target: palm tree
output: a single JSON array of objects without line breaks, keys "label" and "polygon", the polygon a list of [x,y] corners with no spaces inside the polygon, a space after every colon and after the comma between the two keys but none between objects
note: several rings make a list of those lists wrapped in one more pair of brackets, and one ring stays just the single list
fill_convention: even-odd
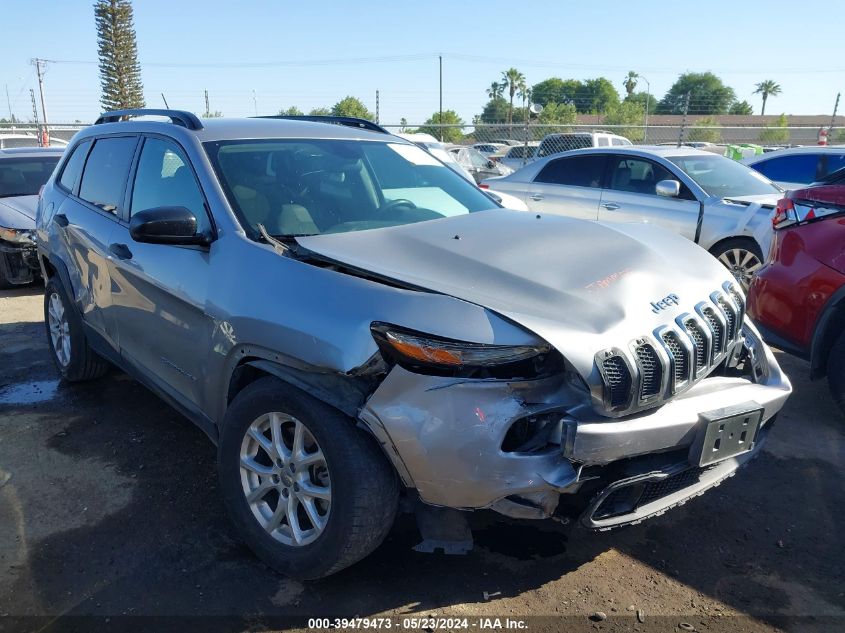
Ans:
[{"label": "palm tree", "polygon": [[629,99],[633,96],[634,91],[638,82],[639,75],[634,71],[629,71],[627,75],[623,81],[623,85],[626,91],[627,95]]},{"label": "palm tree", "polygon": [[504,85],[494,81],[491,85],[486,91],[487,94],[491,100],[495,100],[496,98],[501,97],[503,91],[505,86]]},{"label": "palm tree", "polygon": [[765,80],[755,85],[756,89],[753,94],[762,94],[762,102],[761,115],[765,115],[765,109],[768,96],[778,96],[781,92],[781,87],[773,80]]},{"label": "palm tree", "polygon": [[523,83],[518,87],[517,95],[522,101],[522,106],[524,118],[524,121],[527,121],[529,117],[529,111],[527,106],[531,106],[530,105],[532,94],[532,90],[525,82],[521,82]]},{"label": "palm tree", "polygon": [[502,86],[508,89],[509,97],[508,123],[512,125],[513,105],[514,96],[521,86],[525,86],[525,76],[515,68],[511,68],[502,73]]}]

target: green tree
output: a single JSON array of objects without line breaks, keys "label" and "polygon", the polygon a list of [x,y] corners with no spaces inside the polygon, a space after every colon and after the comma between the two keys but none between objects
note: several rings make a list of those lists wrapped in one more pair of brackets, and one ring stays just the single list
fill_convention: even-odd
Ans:
[{"label": "green tree", "polygon": [[610,126],[633,126],[614,129],[614,133],[622,135],[632,141],[642,141],[644,136],[642,127],[644,124],[645,112],[644,107],[635,101],[626,99],[626,100],[611,107],[603,119],[603,124]]},{"label": "green tree", "polygon": [[[461,127],[465,123],[454,110],[447,110],[442,113],[442,121],[440,116],[440,112],[435,112],[416,132],[429,134],[448,143],[459,143],[463,137],[463,132]],[[438,127],[441,124],[451,127]]]},{"label": "green tree", "polygon": [[508,104],[507,100],[500,96],[488,101],[479,117],[480,122],[485,123],[503,123],[507,121],[508,113]]},{"label": "green tree", "polygon": [[574,124],[577,119],[577,109],[573,103],[556,103],[552,102],[546,104],[538,117],[538,123],[545,125],[567,125]]},{"label": "green tree", "polygon": [[625,97],[624,102],[631,102],[640,105],[645,112],[646,108],[646,104],[648,104],[648,111],[651,115],[657,111],[658,101],[655,96],[645,91],[641,91]]},{"label": "green tree", "polygon": [[400,130],[399,128],[400,133],[405,133],[407,128],[408,123],[406,118],[402,117],[401,119],[400,117]]},{"label": "green tree", "polygon": [[309,111],[309,116],[329,116],[333,113],[331,108],[323,107],[317,107]]},{"label": "green tree", "polygon": [[575,104],[579,113],[605,113],[618,104],[620,100],[618,92],[610,81],[603,77],[584,81],[576,96]]},{"label": "green tree", "polygon": [[752,106],[748,102],[743,100],[744,101],[735,101],[730,107],[728,113],[732,115],[749,115],[753,114],[753,110]]},{"label": "green tree", "polygon": [[278,113],[279,115],[288,116],[303,116],[304,112],[294,105],[289,107],[285,109],[280,109]]},{"label": "green tree", "polygon": [[695,121],[694,125],[689,130],[685,137],[687,141],[696,142],[705,142],[716,143],[721,140],[720,123],[714,117],[705,117]]},{"label": "green tree", "polygon": [[638,82],[639,76],[635,71],[629,71],[623,81],[623,85],[626,91],[626,99],[630,99],[633,95]]},{"label": "green tree", "polygon": [[765,80],[755,85],[756,89],[753,94],[761,94],[762,98],[761,116],[765,114],[766,103],[769,96],[778,96],[781,92],[781,86],[772,80]]},{"label": "green tree", "polygon": [[838,130],[834,137],[834,140],[839,143],[845,143],[845,129],[841,129],[839,130]]},{"label": "green tree", "polygon": [[135,32],[133,25],[133,12],[130,0],[98,0],[94,5],[95,21],[97,30],[99,65],[102,91],[101,104],[105,110],[141,108],[145,106]]},{"label": "green tree", "polygon": [[486,93],[491,100],[501,97],[505,88],[505,84],[494,81],[486,91]]},{"label": "green tree", "polygon": [[579,89],[583,86],[579,80],[572,79],[564,80],[556,77],[552,77],[536,84],[532,88],[532,97],[533,101],[545,107],[548,103],[562,104],[574,102]]},{"label": "green tree", "polygon": [[335,116],[342,116],[355,117],[373,121],[376,117],[366,107],[361,100],[351,96],[347,96],[332,107],[331,114]]},{"label": "green tree", "polygon": [[523,74],[513,67],[502,73],[502,82],[509,96],[509,104],[507,121],[510,125],[513,120],[513,103],[515,94],[525,86],[525,78]]},{"label": "green tree", "polygon": [[781,114],[776,121],[771,124],[764,127],[760,134],[759,139],[762,142],[772,144],[783,144],[788,142],[790,138],[790,133],[788,127],[788,121],[785,114]]},{"label": "green tree", "polygon": [[679,114],[683,113],[686,94],[690,93],[689,114],[726,114],[730,106],[736,99],[734,90],[724,84],[720,78],[710,72],[703,73],[684,73],[678,78],[658,105],[657,112],[661,114]]},{"label": "green tree", "polygon": [[208,111],[203,113],[203,118],[219,118],[223,117],[223,113],[220,111],[214,110],[216,111]]}]

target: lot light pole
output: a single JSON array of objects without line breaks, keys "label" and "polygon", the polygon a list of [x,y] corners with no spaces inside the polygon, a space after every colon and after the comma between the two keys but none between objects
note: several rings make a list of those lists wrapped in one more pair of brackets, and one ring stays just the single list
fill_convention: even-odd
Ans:
[{"label": "lot light pole", "polygon": [[644,132],[643,143],[645,144],[647,140],[648,120],[650,100],[650,83],[648,79],[641,75],[638,77],[643,80],[647,85],[647,95],[645,107],[644,128]]},{"label": "lot light pole", "polygon": [[440,141],[443,142],[443,85],[442,78],[443,80],[442,69],[442,54],[439,57],[439,122],[440,126],[439,129],[439,133]]}]

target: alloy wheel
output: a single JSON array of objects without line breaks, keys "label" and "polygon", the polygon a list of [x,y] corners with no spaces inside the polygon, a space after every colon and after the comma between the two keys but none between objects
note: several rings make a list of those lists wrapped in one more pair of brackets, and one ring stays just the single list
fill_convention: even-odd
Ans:
[{"label": "alloy wheel", "polygon": [[330,476],[325,456],[314,436],[301,421],[285,413],[271,412],[261,416],[251,423],[242,441],[240,455],[240,474],[243,493],[256,520],[272,537],[286,545],[301,547],[314,542],[326,528],[331,508],[332,492]]},{"label": "alloy wheel", "polygon": [[69,327],[69,323],[66,317],[65,310],[61,299],[57,293],[53,292],[49,298],[48,313],[48,323],[49,331],[54,352],[58,362],[61,367],[67,367],[70,362],[71,347]]},{"label": "alloy wheel", "polygon": [[745,291],[749,288],[752,278],[761,267],[762,263],[754,252],[740,248],[735,248],[724,251],[717,259],[729,270]]}]

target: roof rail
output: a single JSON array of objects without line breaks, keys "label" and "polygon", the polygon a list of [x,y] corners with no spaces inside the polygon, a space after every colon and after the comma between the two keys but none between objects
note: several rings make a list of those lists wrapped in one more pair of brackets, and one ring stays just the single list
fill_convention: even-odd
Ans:
[{"label": "roof rail", "polygon": [[180,110],[160,109],[151,109],[142,108],[136,109],[115,110],[103,113],[95,122],[95,125],[105,123],[115,122],[119,121],[123,118],[145,116],[160,116],[169,118],[173,124],[180,125],[191,130],[198,130],[203,129],[203,125],[199,118],[194,114],[190,112]]},{"label": "roof rail", "polygon": [[362,118],[342,116],[326,115],[266,115],[253,118],[280,119],[295,120],[326,123],[358,128],[385,134],[391,134],[386,129],[371,121]]}]

